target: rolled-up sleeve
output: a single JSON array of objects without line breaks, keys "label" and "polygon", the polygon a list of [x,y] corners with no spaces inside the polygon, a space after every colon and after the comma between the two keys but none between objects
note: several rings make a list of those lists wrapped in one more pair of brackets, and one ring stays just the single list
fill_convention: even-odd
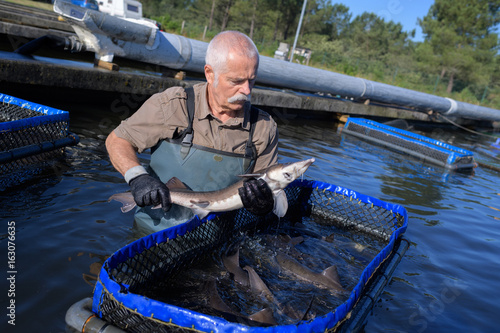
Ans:
[{"label": "rolled-up sleeve", "polygon": [[[126,140],[141,152],[156,145],[161,140],[167,138],[171,138],[182,122],[185,122],[185,117],[182,106],[186,98],[169,98],[170,93],[163,92],[152,96],[130,117],[123,121],[114,131],[117,136]],[[179,118],[184,121],[175,121],[171,118]],[[174,91],[174,96],[179,97],[179,93]],[[178,113],[177,117],[171,116]]]}]

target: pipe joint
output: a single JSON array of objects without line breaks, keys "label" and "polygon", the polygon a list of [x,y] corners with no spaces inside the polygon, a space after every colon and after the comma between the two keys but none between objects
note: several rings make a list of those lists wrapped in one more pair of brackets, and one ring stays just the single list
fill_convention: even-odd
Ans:
[{"label": "pipe joint", "polygon": [[359,97],[360,98],[361,98],[365,95],[367,91],[367,87],[366,80],[364,79],[360,79],[362,83],[363,90]]},{"label": "pipe joint", "polygon": [[454,100],[450,98],[444,98],[450,102],[450,108],[445,112],[442,114],[448,115],[452,115],[457,112],[458,106],[457,102]]}]

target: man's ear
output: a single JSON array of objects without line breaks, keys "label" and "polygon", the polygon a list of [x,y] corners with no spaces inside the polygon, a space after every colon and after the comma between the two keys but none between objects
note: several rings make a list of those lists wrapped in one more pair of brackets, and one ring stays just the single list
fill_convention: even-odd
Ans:
[{"label": "man's ear", "polygon": [[209,65],[205,65],[204,68],[205,76],[208,83],[212,85],[214,82],[215,75],[211,66]]}]

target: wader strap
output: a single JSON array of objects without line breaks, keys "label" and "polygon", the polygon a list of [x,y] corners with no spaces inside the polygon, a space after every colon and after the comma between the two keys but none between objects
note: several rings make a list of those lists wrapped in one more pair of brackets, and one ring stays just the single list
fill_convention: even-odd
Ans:
[{"label": "wader strap", "polygon": [[[189,87],[185,89],[187,96],[187,102],[186,102],[188,114],[188,126],[181,135],[183,137],[181,145],[181,149],[180,153],[183,160],[187,156],[192,146],[193,134],[193,122],[195,110],[195,98],[194,91],[193,87]],[[255,146],[253,144],[253,136],[258,118],[259,110],[253,106],[251,106],[250,113],[250,131],[245,150],[245,157],[251,159],[253,162],[256,158],[257,154]]]},{"label": "wader strap", "polygon": [[253,135],[254,133],[259,112],[259,110],[253,106],[252,106],[250,110],[250,131],[248,140],[246,146],[245,153],[245,157],[250,159],[255,160],[256,158],[257,153],[256,152],[255,145],[253,145]]},{"label": "wader strap", "polygon": [[188,117],[189,123],[188,121],[188,126],[184,132],[182,141],[181,146],[182,146],[180,152],[182,159],[185,159],[189,152],[192,145],[193,135],[193,122],[195,110],[195,100],[194,91],[193,87],[189,87],[185,89],[187,96],[187,105]]}]

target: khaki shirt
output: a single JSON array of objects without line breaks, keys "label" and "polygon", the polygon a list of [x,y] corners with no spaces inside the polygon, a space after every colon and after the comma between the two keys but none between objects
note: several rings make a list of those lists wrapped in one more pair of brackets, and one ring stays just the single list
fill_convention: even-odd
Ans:
[{"label": "khaki shirt", "polygon": [[[140,152],[157,144],[160,140],[170,138],[184,130],[188,124],[188,117],[186,103],[187,97],[183,87],[172,87],[160,93],[153,95],[130,117],[122,122],[114,131],[116,135],[128,141]],[[194,86],[195,100],[195,113],[193,121],[193,144],[199,145],[223,151],[241,154],[245,154],[245,146],[249,136],[249,115],[250,103],[245,103],[245,110],[241,114],[223,123],[212,115],[207,102],[207,83],[202,83]],[[278,136],[277,125],[270,115],[260,110],[253,137],[253,141],[257,151],[257,158],[254,170],[259,170],[277,163],[277,156]]]}]

